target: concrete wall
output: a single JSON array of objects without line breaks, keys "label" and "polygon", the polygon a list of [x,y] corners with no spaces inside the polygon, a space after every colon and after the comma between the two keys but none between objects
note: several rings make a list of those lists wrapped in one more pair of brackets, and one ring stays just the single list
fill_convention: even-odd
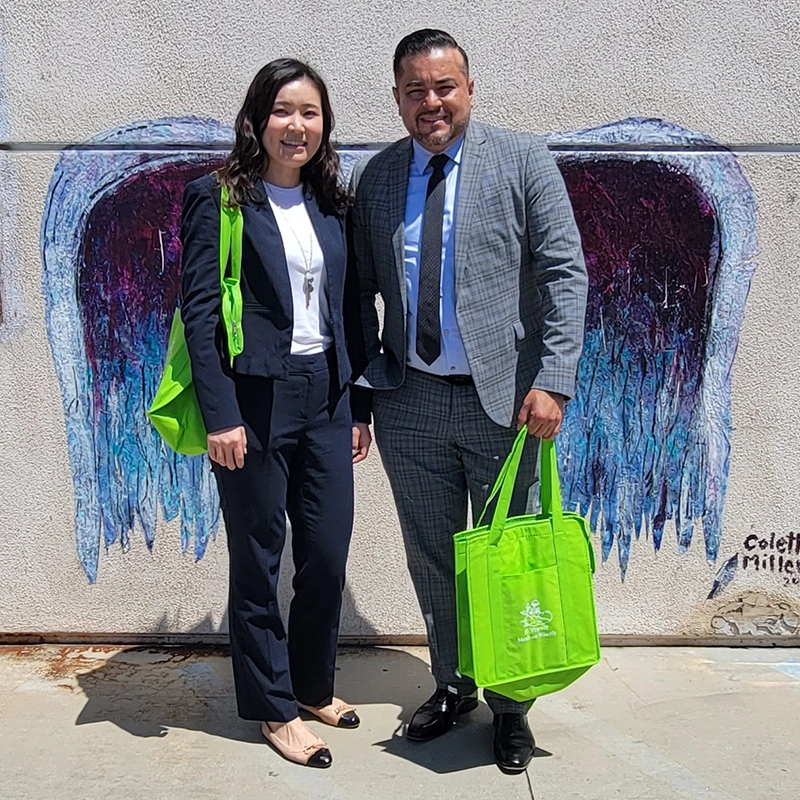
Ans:
[{"label": "concrete wall", "polygon": [[[618,160],[652,160],[682,174],[707,172],[717,188],[707,198],[721,231],[720,257],[734,258],[740,282],[736,303],[708,311],[731,320],[724,341],[706,341],[705,364],[714,348],[735,352],[729,401],[725,374],[716,397],[706,396],[705,428],[730,441],[730,464],[716,463],[713,489],[725,505],[718,548],[704,546],[701,525],[679,548],[674,520],[667,521],[660,551],[645,534],[630,544],[624,581],[616,540],[596,576],[601,631],[640,636],[732,637],[797,636],[800,632],[800,579],[782,567],[790,531],[798,531],[797,498],[800,492],[799,271],[795,269],[800,245],[800,151],[775,144],[798,145],[800,13],[790,0],[650,2],[629,0],[613,5],[592,0],[500,3],[452,2],[446,15],[417,12],[407,4],[331,1],[298,7],[245,0],[229,11],[203,1],[188,7],[149,0],[120,4],[67,0],[0,0],[0,139],[15,146],[0,153],[0,299],[0,631],[91,634],[217,632],[225,628],[226,560],[223,530],[205,546],[160,513],[151,551],[140,528],[131,532],[126,553],[118,541],[100,549],[95,583],[87,581],[87,530],[78,524],[97,505],[98,438],[67,427],[81,414],[81,378],[70,360],[70,321],[57,315],[68,299],[47,265],[67,263],[71,238],[86,236],[87,215],[58,216],[82,192],[92,198],[114,170],[133,173],[148,159],[177,157],[163,147],[176,129],[168,124],[135,127],[138,120],[182,119],[182,141],[224,141],[224,130],[210,122],[191,127],[191,116],[231,125],[250,78],[263,63],[282,54],[310,60],[329,81],[341,144],[388,142],[404,134],[392,102],[390,61],[397,38],[420,26],[449,28],[469,53],[477,86],[476,116],[487,122],[540,133],[582,131],[633,117],[665,119],[670,125],[615,127],[611,142],[625,129],[667,151],[644,154],[617,141]],[[421,634],[423,628],[405,569],[399,530],[377,452],[358,471],[357,514],[343,633],[353,636]],[[553,143],[584,142],[587,150],[572,156],[592,164],[609,156],[591,149],[605,134],[554,136]],[[736,158],[712,151],[708,141],[746,146]],[[151,154],[122,153],[111,145],[135,141]],[[109,482],[125,483],[135,474],[121,469]],[[190,478],[202,499],[202,470]],[[205,503],[206,532],[213,527],[213,510]],[[758,240],[756,272],[748,254]],[[150,480],[140,462],[135,480]],[[184,160],[213,156],[186,151]],[[91,150],[79,146],[100,136]]]}]

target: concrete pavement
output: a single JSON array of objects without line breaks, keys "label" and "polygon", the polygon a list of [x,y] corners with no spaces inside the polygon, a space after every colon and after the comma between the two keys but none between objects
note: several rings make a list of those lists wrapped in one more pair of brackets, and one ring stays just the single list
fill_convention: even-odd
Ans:
[{"label": "concrete pavement", "polygon": [[287,764],[262,741],[257,725],[239,720],[235,712],[230,661],[224,650],[207,648],[140,648],[53,646],[0,647],[0,798],[11,800],[138,798],[145,800],[249,800],[258,798],[344,800],[395,798],[488,798],[554,800],[623,798],[641,800],[795,800],[800,792],[800,649],[605,648],[603,662],[565,692],[539,700],[529,717],[540,748],[526,775],[503,776],[493,764],[491,714],[483,704],[441,739],[423,745],[404,740],[402,726],[432,689],[424,648],[342,649],[336,693],[358,705],[363,724],[355,731],[336,730],[311,722],[330,744],[336,762],[330,770],[318,771]]}]

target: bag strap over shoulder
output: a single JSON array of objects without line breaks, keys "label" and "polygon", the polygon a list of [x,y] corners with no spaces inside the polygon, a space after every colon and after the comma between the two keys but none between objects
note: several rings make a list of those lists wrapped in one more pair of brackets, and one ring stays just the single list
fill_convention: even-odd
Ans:
[{"label": "bag strap over shoulder", "polygon": [[220,190],[220,228],[219,255],[222,316],[226,333],[229,357],[232,365],[233,359],[243,351],[243,334],[241,325],[242,313],[242,302],[240,282],[241,278],[243,223],[243,217],[241,209],[238,205],[230,206],[228,202],[228,190],[223,185]]}]

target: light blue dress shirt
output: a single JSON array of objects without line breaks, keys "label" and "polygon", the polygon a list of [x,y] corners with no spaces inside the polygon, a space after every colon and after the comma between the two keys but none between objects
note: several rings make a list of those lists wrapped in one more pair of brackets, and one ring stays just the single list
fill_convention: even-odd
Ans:
[{"label": "light blue dress shirt", "polygon": [[416,338],[421,238],[427,188],[432,171],[428,161],[434,155],[412,140],[413,156],[410,165],[405,215],[404,256],[407,296],[408,366],[436,375],[469,375],[470,370],[456,317],[454,246],[455,211],[463,143],[463,135],[444,151],[450,158],[445,167],[446,185],[443,218],[442,243],[442,261],[440,294],[441,354],[431,365],[426,364],[416,353]]}]

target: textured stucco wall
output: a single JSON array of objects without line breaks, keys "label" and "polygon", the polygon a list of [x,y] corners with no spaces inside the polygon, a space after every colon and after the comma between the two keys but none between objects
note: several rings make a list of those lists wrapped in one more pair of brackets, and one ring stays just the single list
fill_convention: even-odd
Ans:
[{"label": "textured stucco wall", "polygon": [[[73,481],[69,465],[62,403],[45,325],[40,234],[42,211],[58,151],[36,150],[37,143],[78,144],[99,132],[133,121],[193,114],[231,123],[252,73],[270,58],[291,54],[311,61],[328,80],[337,116],[338,140],[348,144],[389,141],[403,134],[391,97],[390,60],[397,38],[426,24],[449,29],[469,52],[477,85],[476,114],[483,121],[536,132],[577,130],[635,115],[662,118],[730,144],[797,143],[800,102],[800,13],[790,0],[654,2],[627,0],[614,5],[591,0],[545,2],[451,3],[447,15],[415,12],[408,4],[330,1],[297,8],[251,0],[237,3],[233,12],[202,1],[186,6],[143,0],[122,5],[74,0],[2,0],[0,7],[0,135],[24,146],[0,157],[1,254],[0,403],[0,632],[213,632],[225,627],[226,557],[222,532],[200,562],[181,552],[178,525],[161,523],[152,554],[135,534],[130,552],[102,551],[98,582],[89,586],[75,554]],[[800,528],[796,500],[800,496],[799,249],[800,155],[770,152],[740,156],[740,163],[757,196],[760,250],[733,375],[733,438],[723,540],[717,565],[707,564],[698,534],[687,554],[679,554],[671,524],[657,557],[648,541],[635,542],[625,583],[614,555],[599,568],[596,583],[602,632],[616,634],[709,636],[753,612],[735,610],[741,598],[751,592],[773,606],[772,617],[800,608],[800,585],[786,585],[772,572],[742,571],[718,599],[706,601],[716,570],[752,533],[781,535]],[[388,487],[376,453],[358,469],[357,514],[343,632],[352,635],[422,633],[422,625],[405,568],[402,545]]]}]

